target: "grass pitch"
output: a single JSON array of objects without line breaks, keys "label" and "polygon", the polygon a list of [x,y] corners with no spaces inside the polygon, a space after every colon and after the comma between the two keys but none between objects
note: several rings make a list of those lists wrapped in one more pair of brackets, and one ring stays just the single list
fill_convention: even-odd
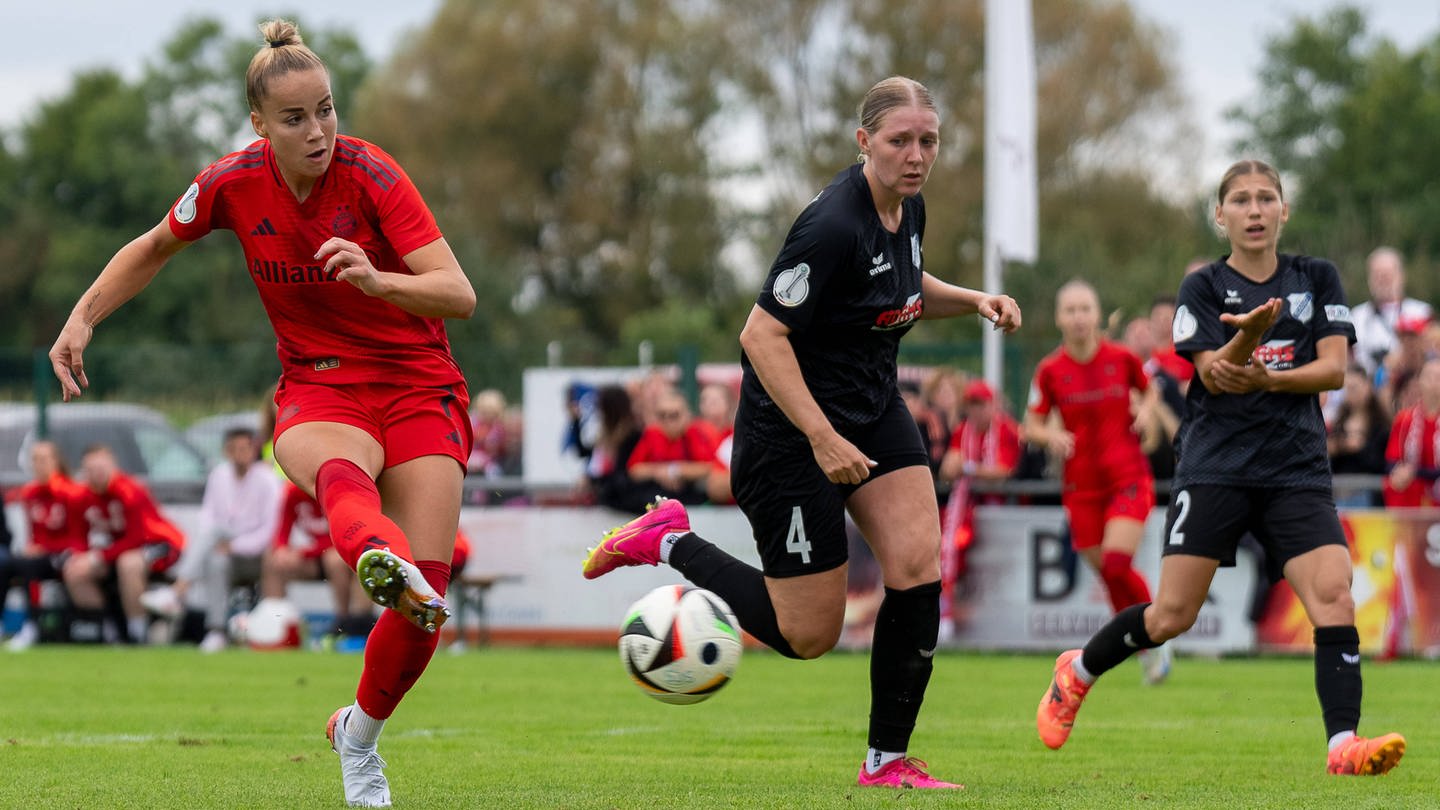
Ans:
[{"label": "grass pitch", "polygon": [[[866,744],[868,657],[837,652],[813,662],[793,662],[767,652],[748,651],[733,682],[707,703],[677,708],[646,699],[629,683],[613,650],[492,648],[450,656],[443,649],[387,727],[381,746],[397,808],[855,808],[928,807],[1402,808],[1435,806],[1440,735],[1437,663],[1367,664],[1363,734],[1397,730],[1408,736],[1409,751],[1398,769],[1385,778],[1338,778],[1325,775],[1323,735],[1309,659],[1179,660],[1169,684],[1144,689],[1134,662],[1110,674],[1092,691],[1066,749],[1050,753],[1036,738],[1033,715],[1053,662],[1050,656],[940,654],[911,753],[929,761],[936,776],[968,785],[961,793],[857,789],[853,781]],[[38,647],[24,654],[0,655],[0,807],[93,808],[343,808],[336,758],[324,740],[323,727],[333,709],[351,700],[361,661],[359,655],[233,651],[206,657],[192,649]]]}]

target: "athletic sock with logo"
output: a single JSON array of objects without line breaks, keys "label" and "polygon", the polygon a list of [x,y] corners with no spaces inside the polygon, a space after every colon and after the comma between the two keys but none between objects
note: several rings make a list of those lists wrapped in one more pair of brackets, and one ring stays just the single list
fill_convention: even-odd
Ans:
[{"label": "athletic sock with logo", "polygon": [[1085,670],[1095,678],[1118,665],[1138,651],[1160,646],[1149,637],[1144,624],[1144,611],[1150,602],[1132,605],[1120,611],[1088,641],[1084,647],[1081,662]]},{"label": "athletic sock with logo", "polygon": [[[364,663],[355,701],[367,716],[380,720],[388,718],[406,693],[417,681],[428,665],[438,644],[439,633],[429,633],[416,626],[395,610],[386,609],[382,614],[371,631],[364,650]],[[414,562],[432,588],[440,595],[444,596],[450,577],[449,562],[421,560]]]},{"label": "athletic sock with logo", "polygon": [[779,630],[777,617],[762,573],[725,552],[691,531],[676,539],[668,552],[666,561],[689,581],[716,594],[730,606],[742,628],[765,644],[786,657],[800,658]]},{"label": "athletic sock with logo", "polygon": [[1358,631],[1354,625],[1317,627],[1314,631],[1315,652],[1314,657],[1316,691],[1322,711],[1327,738],[1332,739],[1339,733],[1356,730],[1359,721],[1363,687],[1360,664]]},{"label": "athletic sock with logo", "polygon": [[869,746],[882,752],[906,752],[933,668],[933,657],[938,640],[941,584],[937,581],[902,590],[886,587],[875,621],[870,662],[871,692],[871,710],[869,728]]},{"label": "athletic sock with logo", "polygon": [[352,570],[362,553],[372,547],[387,548],[407,561],[413,560],[408,540],[396,524],[381,513],[381,498],[374,480],[352,461],[336,458],[324,462],[317,471],[315,495],[328,520],[330,534],[337,552]]}]

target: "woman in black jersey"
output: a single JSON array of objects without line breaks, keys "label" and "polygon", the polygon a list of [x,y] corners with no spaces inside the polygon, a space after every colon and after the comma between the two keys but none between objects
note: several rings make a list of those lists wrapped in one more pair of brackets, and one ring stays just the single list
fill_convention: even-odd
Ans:
[{"label": "woman in black jersey", "polygon": [[1277,253],[1278,238],[1289,213],[1277,171],[1261,161],[1245,160],[1230,166],[1220,184],[1214,218],[1230,242],[1231,253],[1183,279],[1173,326],[1175,349],[1194,363],[1200,385],[1191,384],[1177,443],[1178,461],[1165,532],[1160,580],[1153,602],[1134,605],[1116,614],[1082,649],[1062,653],[1037,711],[1037,732],[1048,747],[1058,749],[1068,739],[1078,708],[1096,678],[1139,650],[1150,649],[1186,631],[1194,623],[1218,566],[1234,564],[1238,540],[1248,530],[1264,545],[1271,579],[1286,578],[1315,628],[1315,681],[1328,741],[1327,772],[1346,775],[1386,774],[1405,751],[1405,739],[1394,733],[1368,739],[1357,736],[1362,688],[1351,585],[1351,559],[1335,509],[1318,393],[1341,386],[1354,329],[1335,265],[1323,259]]},{"label": "woman in black jersey", "polygon": [[839,173],[796,219],[741,334],[743,379],[733,445],[732,478],[735,499],[751,522],[764,571],[746,565],[691,532],[684,507],[672,500],[659,501],[644,515],[609,533],[586,561],[585,577],[594,578],[622,565],[668,563],[691,581],[722,596],[749,633],[790,658],[816,658],[834,647],[842,631],[847,567],[845,513],[848,509],[880,562],[886,592],[876,620],[871,658],[870,749],[856,779],[861,786],[959,788],[929,776],[922,761],[905,755],[929,676],[938,635],[940,530],[934,484],[919,433],[900,396],[896,375],[898,340],[918,319],[979,314],[1007,333],[1020,326],[1021,313],[1013,299],[950,285],[921,270],[925,207],[919,194],[939,150],[939,121],[929,91],[913,80],[894,76],[875,85],[862,101],[857,139],[862,161]]}]

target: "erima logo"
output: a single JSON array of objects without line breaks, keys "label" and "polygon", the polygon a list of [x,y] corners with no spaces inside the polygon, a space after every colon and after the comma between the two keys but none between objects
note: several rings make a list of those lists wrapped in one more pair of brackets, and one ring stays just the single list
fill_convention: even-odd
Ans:
[{"label": "erima logo", "polygon": [[1341,658],[1346,664],[1357,665],[1360,663],[1360,658],[1359,654],[1351,654],[1341,653]]},{"label": "erima logo", "polygon": [[792,308],[802,304],[809,295],[808,278],[810,271],[808,264],[802,263],[793,268],[780,272],[776,277],[772,290],[775,299],[783,306]]},{"label": "erima logo", "polygon": [[261,223],[249,232],[251,236],[275,236],[277,232],[267,217],[262,219]]},{"label": "erima logo", "polygon": [[932,649],[926,650],[922,649],[917,651],[922,658],[928,659],[933,657],[935,651],[932,647]]},{"label": "erima logo", "polygon": [[183,224],[187,224],[193,221],[197,213],[197,206],[196,202],[200,189],[197,183],[192,183],[174,208],[174,214],[177,221]]},{"label": "erima logo", "polygon": [[1124,635],[1122,640],[1125,645],[1133,649],[1138,649],[1138,644],[1134,641],[1131,633],[1127,632]]},{"label": "erima logo", "polygon": [[869,271],[869,275],[873,277],[888,271],[892,268],[892,263],[885,261],[885,255],[883,251],[871,259],[872,267]]},{"label": "erima logo", "polygon": [[1228,305],[1233,304],[1244,304],[1243,298],[1241,298],[1238,291],[1234,290],[1226,289],[1226,297],[1224,300],[1224,304]]}]

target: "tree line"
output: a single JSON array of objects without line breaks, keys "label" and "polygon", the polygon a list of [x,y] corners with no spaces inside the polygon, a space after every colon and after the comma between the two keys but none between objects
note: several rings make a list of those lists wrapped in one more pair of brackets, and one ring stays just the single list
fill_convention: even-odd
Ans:
[{"label": "tree line", "polygon": [[[473,384],[518,392],[521,368],[542,363],[556,341],[566,364],[633,363],[640,340],[651,341],[661,362],[690,346],[701,360],[735,360],[739,327],[794,214],[835,172],[854,160],[855,105],[874,80],[896,73],[918,78],[935,92],[942,118],[942,154],[928,186],[927,269],[963,284],[980,285],[983,224],[983,0],[917,0],[897,5],[864,0],[600,0],[577,4],[536,4],[525,0],[450,0],[385,63],[375,64],[351,31],[301,25],[308,43],[330,64],[342,131],[372,140],[397,157],[423,191],[480,297],[475,318],[450,325],[452,343]],[[1108,307],[1139,315],[1155,293],[1174,291],[1181,270],[1194,256],[1217,256],[1222,246],[1207,226],[1212,200],[1193,199],[1155,178],[1193,189],[1201,137],[1190,121],[1165,33],[1113,0],[1049,0],[1034,6],[1037,63],[1041,257],[1035,266],[1010,268],[1006,287],[1027,308],[1026,346],[1054,345],[1049,316],[1054,289],[1072,275],[1095,281]],[[197,18],[182,23],[134,81],[105,69],[84,72],[0,139],[0,335],[9,347],[47,347],[79,294],[118,247],[155,223],[201,168],[249,138],[242,76],[259,37]],[[1427,143],[1440,107],[1440,40],[1408,53],[1367,33],[1362,12],[1344,8],[1304,19],[1269,45],[1260,96],[1234,114],[1247,132],[1236,153],[1271,158],[1287,177],[1298,201],[1283,248],[1339,259],[1353,300],[1365,298],[1361,258],[1377,243],[1395,244],[1420,268],[1432,261],[1433,153]],[[234,241],[208,238],[177,257],[144,294],[105,322],[97,346],[253,345],[273,340]],[[919,340],[959,345],[978,339],[977,324],[927,323]],[[273,377],[273,369],[251,361],[244,373]]]}]

